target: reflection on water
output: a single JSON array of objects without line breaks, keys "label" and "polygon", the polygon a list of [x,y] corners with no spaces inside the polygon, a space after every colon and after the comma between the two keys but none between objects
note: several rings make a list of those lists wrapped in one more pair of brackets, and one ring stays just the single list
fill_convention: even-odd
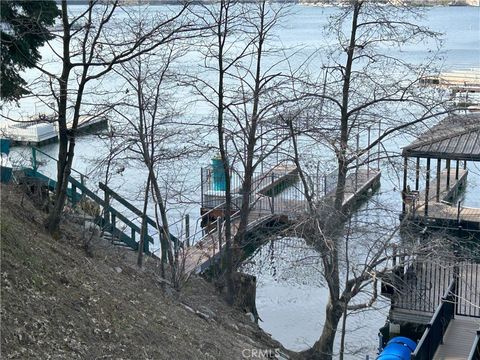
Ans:
[{"label": "reflection on water", "polygon": [[[243,270],[257,276],[257,309],[261,319],[260,326],[288,349],[299,351],[309,348],[319,337],[321,333],[325,316],[325,309],[328,297],[328,289],[323,285],[320,260],[317,252],[306,244],[302,239],[292,238],[284,238],[271,241],[262,247],[255,255],[249,263],[244,266]],[[360,358],[352,353],[360,350],[363,355],[368,354],[372,356],[376,354],[378,328],[383,325],[388,311],[387,302],[382,299],[376,304],[374,309],[355,314],[349,315],[347,325],[348,330],[346,344],[348,355],[346,359]],[[336,343],[337,350],[341,336],[337,336]]]}]

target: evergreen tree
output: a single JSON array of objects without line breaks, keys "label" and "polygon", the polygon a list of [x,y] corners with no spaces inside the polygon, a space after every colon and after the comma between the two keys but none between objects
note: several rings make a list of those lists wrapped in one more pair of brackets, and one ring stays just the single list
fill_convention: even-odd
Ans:
[{"label": "evergreen tree", "polygon": [[60,12],[54,0],[2,0],[0,3],[0,13],[1,17],[0,26],[1,50],[0,48],[1,64],[1,79],[0,96],[3,101],[16,101],[22,96],[28,94],[28,90],[25,88],[26,82],[19,73],[27,68],[32,68],[41,58],[39,48],[48,40],[52,39],[53,35],[48,31],[47,27],[55,24],[55,18],[59,16]]}]

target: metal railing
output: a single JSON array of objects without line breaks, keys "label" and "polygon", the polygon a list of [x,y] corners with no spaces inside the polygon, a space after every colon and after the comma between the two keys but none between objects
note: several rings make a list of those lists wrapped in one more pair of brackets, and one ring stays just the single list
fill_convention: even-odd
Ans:
[{"label": "metal railing", "polygon": [[476,336],[472,347],[468,358],[467,360],[479,360],[480,358],[480,329],[478,330],[477,331]]},{"label": "metal railing", "polygon": [[428,360],[432,359],[439,345],[443,343],[443,337],[450,322],[454,317],[455,311],[456,278],[454,278],[447,290],[443,298],[441,303],[436,310],[424,333],[411,357],[412,360]]},{"label": "metal railing", "polygon": [[392,309],[397,308],[408,310],[427,312],[433,313],[441,303],[443,295],[453,279],[454,269],[454,264],[449,262],[444,262],[440,263],[432,259],[419,257],[412,260],[404,259],[400,260],[401,266],[397,269],[394,286],[396,290],[392,299]]}]

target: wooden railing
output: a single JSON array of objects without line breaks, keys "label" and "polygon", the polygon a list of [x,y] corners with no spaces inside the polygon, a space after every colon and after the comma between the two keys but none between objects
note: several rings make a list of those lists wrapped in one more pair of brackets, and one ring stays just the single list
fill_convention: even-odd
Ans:
[{"label": "wooden railing", "polygon": [[[150,250],[150,244],[154,243],[153,238],[149,235],[147,229],[142,235],[142,229],[124,214],[125,211],[120,211],[112,206],[112,200],[115,200],[125,208],[141,219],[145,218],[147,224],[158,230],[160,236],[163,236],[163,230],[161,226],[157,226],[157,222],[147,215],[143,215],[142,211],[137,208],[103,183],[99,183],[99,187],[103,192],[104,196],[103,199],[85,186],[85,180],[87,176],[73,169],[72,172],[80,176],[80,181],[71,176],[67,177],[70,186],[67,190],[67,196],[73,206],[77,205],[83,198],[88,198],[101,208],[99,214],[94,217],[93,221],[104,230],[112,234],[114,238],[135,250],[138,250],[139,239],[143,238],[143,251],[147,254],[154,255]],[[28,176],[39,178],[45,180],[49,189],[54,192],[56,185],[56,181],[42,174],[38,170],[37,157],[37,152],[41,153],[45,156],[55,161],[58,161],[48,154],[32,146],[32,169],[24,169],[24,173]],[[169,240],[173,242],[175,246],[184,246],[175,235],[169,234]],[[120,229],[119,221],[124,225]],[[162,248],[162,254],[167,250]],[[162,259],[166,259],[165,255]]]},{"label": "wooden railing", "polygon": [[443,337],[450,322],[454,317],[455,311],[455,295],[457,283],[456,277],[455,276],[441,301],[441,303],[436,310],[424,333],[411,357],[412,360],[428,360],[432,359],[438,347],[443,341]]}]

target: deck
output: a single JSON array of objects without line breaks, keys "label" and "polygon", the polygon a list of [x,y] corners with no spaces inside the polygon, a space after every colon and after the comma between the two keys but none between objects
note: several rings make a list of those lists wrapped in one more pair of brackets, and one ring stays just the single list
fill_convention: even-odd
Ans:
[{"label": "deck", "polygon": [[444,342],[438,348],[432,360],[463,360],[468,359],[471,349],[475,339],[477,330],[480,329],[480,319],[476,318],[462,316],[458,316],[451,320],[449,325],[444,335]]},{"label": "deck", "polygon": [[[251,197],[251,210],[248,222],[247,233],[253,233],[265,230],[271,234],[281,225],[295,222],[298,218],[307,208],[307,203],[302,196],[296,169],[290,166],[277,166],[262,175],[255,177],[254,182],[255,189]],[[199,241],[185,251],[184,255],[185,263],[184,269],[186,273],[194,272],[198,273],[204,271],[220,254],[225,241],[223,223],[219,233],[217,229],[219,225],[215,223],[214,227]],[[360,169],[356,174],[350,174],[347,178],[343,208],[352,208],[379,184],[381,173],[375,170]],[[216,207],[206,211],[221,210],[222,197],[212,201],[211,194],[206,193],[208,201],[203,203]],[[331,199],[335,193],[335,189],[331,189],[320,197],[319,202]],[[234,236],[237,230],[239,219],[233,214],[232,225],[232,235]],[[233,200],[236,205],[241,205],[237,202]],[[292,190],[289,194],[288,189]]]},{"label": "deck", "polygon": [[390,313],[391,318],[396,321],[424,324],[427,324],[435,311],[440,305],[445,294],[454,278],[454,274],[457,273],[456,306],[456,313],[461,316],[468,316],[480,319],[480,264],[465,262],[443,262],[433,259],[424,260],[416,259],[397,280],[396,286],[397,290],[392,299],[392,305]]},{"label": "deck", "polygon": [[411,220],[415,221],[423,225],[456,228],[460,227],[472,230],[480,230],[480,208],[476,208],[461,206],[455,206],[454,202],[458,197],[461,191],[465,188],[468,172],[468,170],[458,169],[458,176],[453,168],[450,172],[450,178],[448,181],[448,170],[442,171],[439,178],[432,178],[428,195],[428,204],[427,213],[425,213],[426,191],[424,190],[420,192],[416,195],[408,214]]}]

